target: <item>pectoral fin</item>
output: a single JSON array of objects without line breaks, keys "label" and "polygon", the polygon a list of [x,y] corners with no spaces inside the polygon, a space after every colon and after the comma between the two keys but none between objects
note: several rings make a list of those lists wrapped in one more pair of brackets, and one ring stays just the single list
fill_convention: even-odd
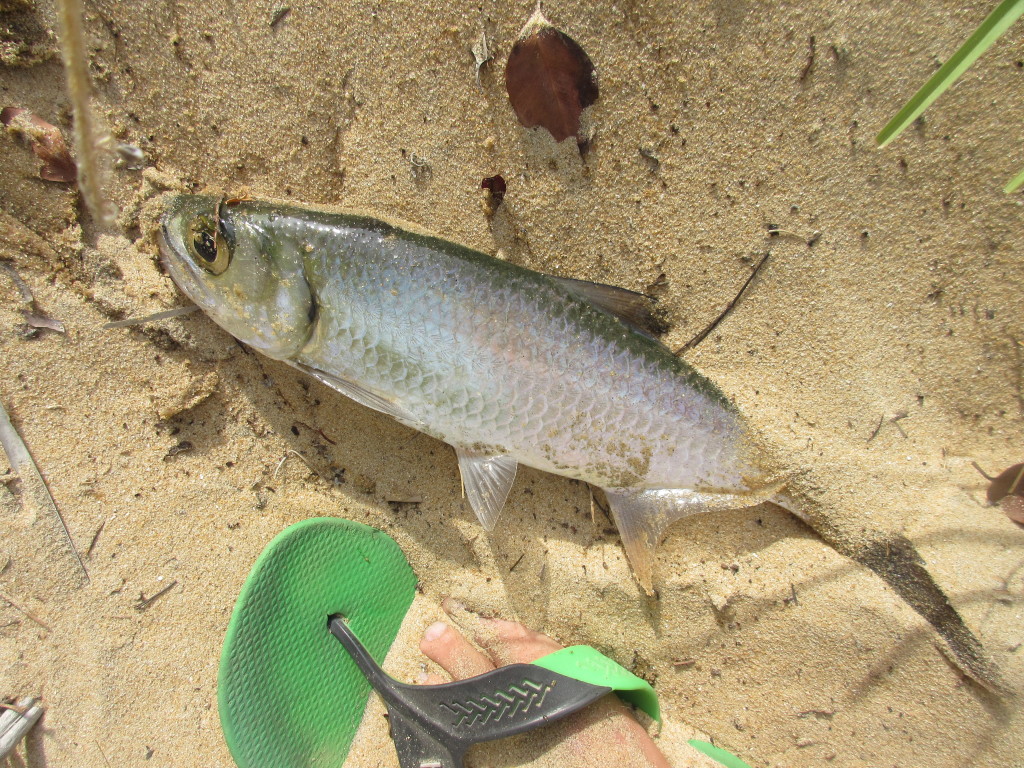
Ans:
[{"label": "pectoral fin", "polygon": [[406,425],[422,431],[423,427],[420,421],[401,407],[384,396],[360,385],[303,364],[291,361],[285,361],[290,365],[302,371],[324,384],[366,407],[388,415]]},{"label": "pectoral fin", "polygon": [[489,531],[494,528],[499,514],[507,498],[514,480],[517,468],[516,460],[506,455],[488,455],[462,448],[456,447],[460,470],[467,499],[483,527]]}]

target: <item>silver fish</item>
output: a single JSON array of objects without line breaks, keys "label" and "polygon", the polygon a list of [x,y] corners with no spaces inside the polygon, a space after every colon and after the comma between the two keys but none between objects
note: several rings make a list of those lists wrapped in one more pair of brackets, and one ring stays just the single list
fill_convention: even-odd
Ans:
[{"label": "silver fish", "polygon": [[644,330],[646,298],[618,288],[539,274],[403,225],[351,213],[257,201],[230,201],[204,196],[179,196],[170,202],[161,226],[162,261],[179,287],[227,332],[272,358],[282,360],[362,404],[447,443],[455,448],[467,498],[485,529],[492,530],[521,463],[603,488],[634,572],[647,593],[653,592],[653,551],[670,522],[698,512],[747,507],[771,499],[802,516],[835,548],[878,573],[940,632],[967,673],[995,689],[1000,679],[975,639],[922,565],[912,544],[899,535],[865,541],[860,527],[848,537],[841,521],[822,519],[779,492],[787,479],[753,430],[715,384],[672,354]]}]

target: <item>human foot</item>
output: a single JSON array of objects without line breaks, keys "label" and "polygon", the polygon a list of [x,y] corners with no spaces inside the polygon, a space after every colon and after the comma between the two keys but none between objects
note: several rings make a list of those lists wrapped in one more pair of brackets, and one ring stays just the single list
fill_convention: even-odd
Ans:
[{"label": "human foot", "polygon": [[[650,737],[615,695],[610,694],[585,709],[536,732],[535,754],[544,756],[544,762],[568,768],[594,768],[605,765],[626,768],[669,768],[669,764]],[[458,602],[448,599],[441,604],[444,609],[478,645],[479,650],[460,632],[444,622],[438,622],[427,628],[420,644],[421,651],[456,680],[463,680],[512,663],[529,663],[562,648],[555,640],[515,622],[483,618],[469,611]],[[427,675],[418,682],[425,684],[439,684],[449,681],[438,675]]]}]

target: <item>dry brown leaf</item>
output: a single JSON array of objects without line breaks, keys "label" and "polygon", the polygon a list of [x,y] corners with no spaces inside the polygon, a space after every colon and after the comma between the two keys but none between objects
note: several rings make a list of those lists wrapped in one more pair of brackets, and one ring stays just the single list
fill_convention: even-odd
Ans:
[{"label": "dry brown leaf", "polygon": [[526,127],[544,126],[559,143],[570,136],[579,137],[581,112],[596,101],[599,93],[594,66],[586,52],[571,38],[550,24],[538,8],[523,29],[510,54],[506,69],[506,86],[512,106],[520,122]]},{"label": "dry brown leaf", "polygon": [[76,165],[69,152],[60,129],[35,115],[26,109],[17,107],[5,107],[0,113],[0,121],[9,131],[26,139],[36,155],[43,163],[38,173],[43,180],[67,183],[74,183],[77,177]]},{"label": "dry brown leaf", "polygon": [[1014,522],[1024,525],[1024,463],[1018,463],[1008,468],[995,477],[989,477],[975,462],[974,467],[990,482],[987,492],[987,500],[992,504],[998,504],[1005,514]]}]

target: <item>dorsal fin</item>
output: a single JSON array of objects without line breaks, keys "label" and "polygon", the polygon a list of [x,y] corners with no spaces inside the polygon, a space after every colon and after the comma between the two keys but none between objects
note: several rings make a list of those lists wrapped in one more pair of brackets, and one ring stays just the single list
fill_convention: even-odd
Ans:
[{"label": "dorsal fin", "polygon": [[639,332],[653,338],[666,330],[664,323],[657,317],[655,300],[643,294],[619,287],[582,280],[551,276],[554,281],[575,295],[621,320]]}]

